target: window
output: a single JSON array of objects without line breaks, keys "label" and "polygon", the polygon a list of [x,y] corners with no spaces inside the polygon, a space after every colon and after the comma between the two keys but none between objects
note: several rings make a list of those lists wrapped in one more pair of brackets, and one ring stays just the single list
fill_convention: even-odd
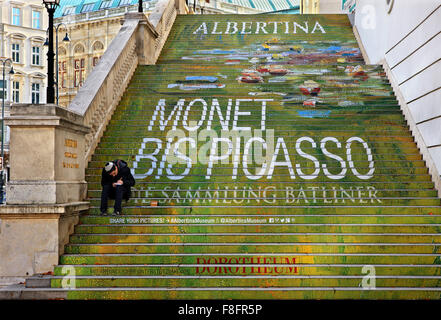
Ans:
[{"label": "window", "polygon": [[12,10],[12,24],[18,26],[22,25],[21,24],[20,22],[21,14],[21,9],[16,7],[13,7]]},{"label": "window", "polygon": [[93,57],[93,59],[92,64],[94,68],[98,63],[100,58],[100,57]]},{"label": "window", "polygon": [[32,28],[37,29],[41,29],[41,15],[40,11],[37,11],[33,10],[32,13]]},{"label": "window", "polygon": [[119,6],[126,6],[131,4],[132,0],[121,0],[119,4]]},{"label": "window", "polygon": [[88,3],[90,4],[85,4],[82,9],[81,11],[82,13],[84,12],[88,12],[93,11],[93,9],[95,5],[95,3]]},{"label": "window", "polygon": [[20,63],[20,45],[17,43],[13,43],[12,46],[12,58],[13,62]]},{"label": "window", "polygon": [[83,83],[85,74],[85,60],[84,58],[82,59],[76,59],[74,62],[75,75],[74,82],[74,87],[81,87]]},{"label": "window", "polygon": [[40,47],[33,46],[32,49],[32,65],[40,65]]},{"label": "window", "polygon": [[59,77],[60,87],[62,88],[66,88],[66,61],[61,61],[63,62],[59,62]]},{"label": "window", "polygon": [[12,98],[14,103],[19,103],[20,99],[19,100],[19,95],[20,83],[18,81],[14,81],[12,87]]},{"label": "window", "polygon": [[31,94],[32,100],[32,104],[39,104],[40,94],[40,84],[38,83],[32,83],[32,89]]},{"label": "window", "polygon": [[74,14],[75,14],[76,8],[77,7],[67,7],[64,9],[63,16]]},{"label": "window", "polygon": [[111,7],[113,0],[106,0],[102,2],[100,6],[100,9],[103,9]]},{"label": "window", "polygon": [[3,99],[3,88],[4,90],[4,95],[5,93],[4,99],[7,100],[8,91],[7,88],[7,80],[3,81],[4,80],[0,80],[0,99]]}]

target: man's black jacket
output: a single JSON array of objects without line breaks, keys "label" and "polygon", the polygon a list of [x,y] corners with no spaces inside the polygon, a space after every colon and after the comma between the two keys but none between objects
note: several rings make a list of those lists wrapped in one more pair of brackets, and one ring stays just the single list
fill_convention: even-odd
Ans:
[{"label": "man's black jacket", "polygon": [[135,179],[134,179],[126,162],[122,160],[113,160],[115,161],[111,161],[118,167],[118,174],[114,177],[107,173],[103,167],[102,173],[101,184],[103,188],[106,185],[111,185],[121,179],[122,179],[123,183],[123,187],[130,190],[130,186],[131,187],[135,185]]}]

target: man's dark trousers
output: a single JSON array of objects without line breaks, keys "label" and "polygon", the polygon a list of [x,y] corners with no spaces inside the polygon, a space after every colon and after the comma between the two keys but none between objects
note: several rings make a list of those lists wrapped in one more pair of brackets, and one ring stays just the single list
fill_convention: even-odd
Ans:
[{"label": "man's dark trousers", "polygon": [[103,186],[103,188],[101,196],[101,206],[100,208],[101,212],[106,212],[107,208],[108,198],[116,200],[115,201],[114,208],[114,212],[121,212],[122,210],[122,199],[128,199],[130,196],[130,191],[122,185],[116,185],[116,187],[111,186],[113,185],[108,184]]}]

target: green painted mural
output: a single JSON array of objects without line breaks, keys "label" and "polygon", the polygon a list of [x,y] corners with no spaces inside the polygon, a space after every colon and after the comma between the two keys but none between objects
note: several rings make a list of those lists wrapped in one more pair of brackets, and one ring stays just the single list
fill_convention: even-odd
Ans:
[{"label": "green painted mural", "polygon": [[[439,251],[441,218],[440,200],[382,67],[377,65],[365,65],[346,15],[188,15],[178,17],[156,66],[139,66],[99,144],[86,172],[92,209],[82,217],[57,267],[52,282],[52,287],[75,286],[68,294],[72,299],[349,299],[440,299]],[[124,205],[122,216],[99,216],[101,169],[105,162],[118,158],[127,161],[137,181],[131,199]]]}]

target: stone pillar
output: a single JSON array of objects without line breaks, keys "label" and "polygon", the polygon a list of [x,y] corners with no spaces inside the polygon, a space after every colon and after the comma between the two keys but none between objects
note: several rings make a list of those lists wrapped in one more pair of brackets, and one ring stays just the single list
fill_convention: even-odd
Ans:
[{"label": "stone pillar", "polygon": [[6,202],[11,205],[20,204],[58,204],[81,201],[86,198],[85,166],[84,159],[84,137],[88,130],[83,124],[83,118],[79,115],[54,105],[28,105],[23,104],[12,106],[10,115],[5,122],[11,129],[10,154],[10,180],[7,186]]},{"label": "stone pillar", "polygon": [[139,27],[136,32],[136,49],[138,57],[138,64],[143,65],[150,65],[155,63],[155,58],[156,50],[155,43],[156,39],[159,35],[153,26],[146,17],[144,13],[134,12],[130,12],[125,14],[124,18],[121,22],[122,24],[126,20],[140,20]]},{"label": "stone pillar", "polygon": [[[175,6],[177,10],[178,14],[186,14],[187,7],[186,2],[185,0],[175,0]],[[216,2],[215,3],[216,5]]]},{"label": "stone pillar", "polygon": [[68,243],[69,237],[78,221],[80,212],[88,209],[90,205],[86,202],[87,186],[85,179],[85,135],[90,130],[83,125],[83,118],[79,115],[55,105],[38,105],[20,104],[11,106],[11,113],[4,123],[10,127],[10,179],[6,187],[6,205],[0,207],[0,285],[15,283],[35,274],[50,272],[58,262],[59,255],[63,253],[64,245]]}]

